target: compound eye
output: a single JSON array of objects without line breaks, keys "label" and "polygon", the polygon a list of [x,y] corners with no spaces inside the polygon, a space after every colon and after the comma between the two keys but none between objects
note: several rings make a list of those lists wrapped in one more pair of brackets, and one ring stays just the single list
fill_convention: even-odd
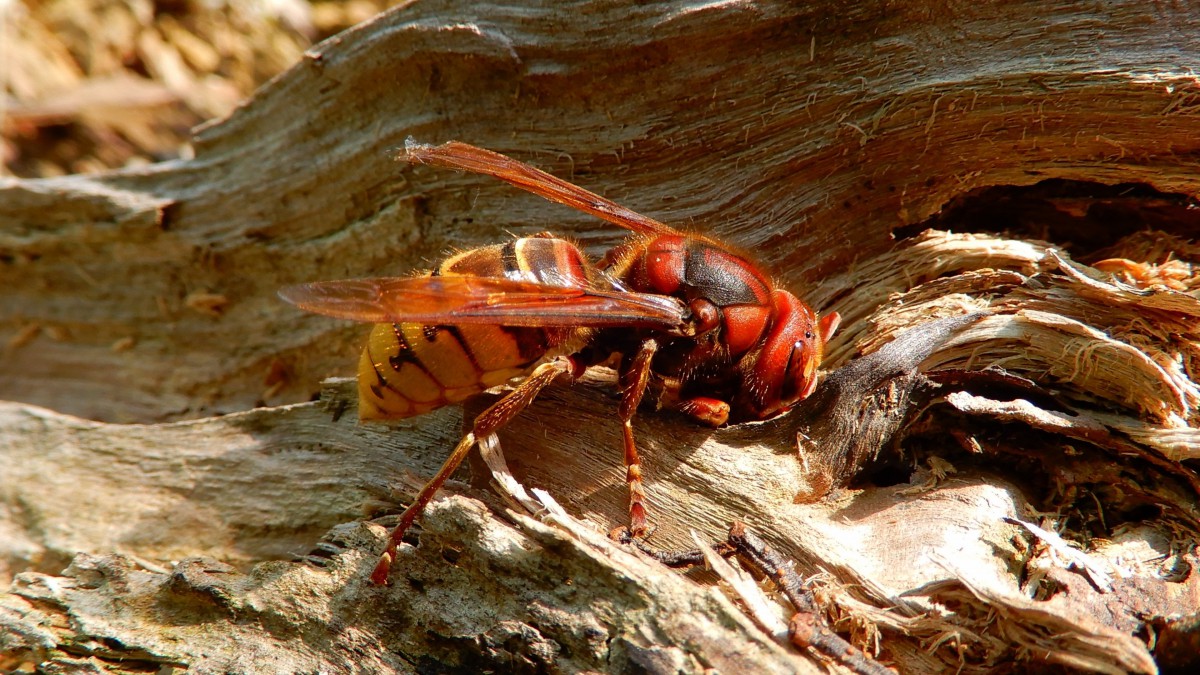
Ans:
[{"label": "compound eye", "polygon": [[817,378],[817,368],[820,358],[816,352],[816,347],[811,339],[806,339],[795,343],[788,366],[785,397],[793,401],[799,401],[808,397],[815,387]]},{"label": "compound eye", "polygon": [[690,302],[689,307],[696,321],[696,334],[701,335],[710,332],[719,326],[721,322],[721,315],[720,311],[715,304],[708,300],[702,298],[698,298]]}]

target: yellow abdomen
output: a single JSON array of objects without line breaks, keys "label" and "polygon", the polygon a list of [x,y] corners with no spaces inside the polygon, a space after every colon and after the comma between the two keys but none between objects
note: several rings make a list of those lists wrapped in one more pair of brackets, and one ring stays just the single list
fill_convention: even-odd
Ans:
[{"label": "yellow abdomen", "polygon": [[[394,419],[418,415],[462,400],[530,372],[543,357],[571,346],[585,335],[579,329],[513,327],[483,324],[459,325],[426,325],[413,323],[375,324],[360,360],[358,381],[360,419]],[[448,258],[431,274],[448,276],[459,275],[512,278],[561,285],[583,285],[592,283],[587,276],[591,268],[573,243],[551,237],[529,237],[502,244],[467,251]]]},{"label": "yellow abdomen", "polygon": [[513,378],[527,373],[547,351],[548,341],[543,329],[506,327],[485,325],[433,326],[406,323],[402,324],[376,324],[362,353],[359,368],[359,410],[361,419],[396,419],[422,414],[448,404],[458,403],[473,395],[504,383]]}]

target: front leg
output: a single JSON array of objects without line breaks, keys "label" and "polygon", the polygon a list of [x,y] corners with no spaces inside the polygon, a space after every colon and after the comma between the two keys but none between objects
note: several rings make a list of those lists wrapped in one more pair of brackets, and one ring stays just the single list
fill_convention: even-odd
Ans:
[{"label": "front leg", "polygon": [[679,401],[675,406],[677,410],[695,419],[701,423],[714,428],[719,427],[727,423],[730,413],[730,403],[712,397],[694,397]]},{"label": "front leg", "polygon": [[676,410],[696,420],[702,424],[715,428],[722,426],[728,422],[731,407],[728,402],[714,397],[702,396],[684,397],[680,394],[684,386],[683,381],[677,377],[663,377],[661,381],[661,387],[660,406]]}]

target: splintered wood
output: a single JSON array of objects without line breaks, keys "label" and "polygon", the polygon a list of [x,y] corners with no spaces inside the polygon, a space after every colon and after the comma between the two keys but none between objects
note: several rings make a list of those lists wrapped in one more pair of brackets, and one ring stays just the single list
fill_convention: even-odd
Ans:
[{"label": "splintered wood", "polygon": [[[1115,662],[1123,672],[1153,672],[1153,662],[1143,642],[1125,633],[1148,598],[1163,616],[1191,608],[1161,569],[1196,559],[1180,533],[1200,530],[1200,480],[1182,461],[1199,457],[1195,351],[1200,339],[1200,292],[1194,281],[1139,287],[1081,264],[1053,244],[1006,237],[929,230],[858,268],[864,283],[836,309],[861,319],[847,327],[861,356],[847,356],[812,397],[787,419],[748,428],[689,433],[658,431],[654,418],[638,422],[657,441],[644,462],[657,528],[650,542],[665,549],[690,548],[693,529],[715,542],[730,521],[741,519],[783,541],[794,556],[840,570],[842,620],[868,619],[852,598],[882,607],[902,597],[893,630],[939,644],[948,624],[909,618],[943,615],[949,602],[979,605],[973,610],[956,609],[955,630],[972,629],[957,638],[976,664],[1002,661],[1012,649],[1038,650],[1048,661],[1101,672]],[[553,437],[535,431],[546,419],[579,420],[610,401],[554,391],[499,436],[521,480],[545,488],[600,527],[619,521],[624,503],[607,487],[620,482],[617,428],[610,422],[560,423]],[[888,448],[940,466],[940,479],[917,470],[906,487],[893,491],[867,487],[831,492],[871,466],[898,463]],[[1147,506],[1160,511],[1159,529],[1124,531],[1123,521],[1138,522]],[[1077,566],[1085,558],[1118,574],[1100,584]],[[985,468],[996,461],[1021,468],[1002,483]],[[1048,548],[1040,526],[1011,527],[1028,519],[1055,530],[1058,548]],[[778,449],[794,443],[803,467],[798,475]],[[1137,540],[1148,558],[1161,561],[1136,565],[1126,555]],[[615,450],[578,456],[585,425],[593,446]],[[1025,567],[1018,577],[995,556],[1001,549]],[[1065,584],[1073,593],[1033,607],[1021,594],[1046,600]],[[1121,531],[1122,547],[1110,547],[1095,531]],[[988,606],[1005,607],[1002,622],[989,628]],[[1131,618],[1113,625],[1112,610]],[[847,517],[853,526],[828,526]],[[791,504],[797,492],[806,504]]]}]

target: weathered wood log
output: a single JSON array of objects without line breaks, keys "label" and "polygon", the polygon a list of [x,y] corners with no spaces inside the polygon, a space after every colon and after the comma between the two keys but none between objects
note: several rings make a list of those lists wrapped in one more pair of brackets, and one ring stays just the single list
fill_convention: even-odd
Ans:
[{"label": "weathered wood log", "polygon": [[[459,485],[428,511],[418,545],[403,547],[393,588],[366,585],[384,530],[355,521],[362,503],[413,490],[457,440],[463,415],[452,409],[392,426],[359,424],[344,382],[309,404],[325,376],[350,373],[363,328],[301,314],[275,298],[279,286],[317,279],[397,274],[426,266],[445,251],[549,229],[575,238],[597,255],[624,233],[480,177],[396,165],[391,156],[406,138],[467,141],[514,155],[657,218],[714,234],[746,248],[817,308],[845,317],[826,364],[838,369],[936,318],[986,314],[925,344],[931,353],[918,368],[839,370],[808,405],[777,421],[713,431],[649,410],[637,419],[656,531],[649,544],[672,549],[723,538],[731,520],[743,520],[807,574],[824,571],[823,600],[836,627],[903,672],[986,672],[1011,657],[1101,672],[1153,672],[1151,631],[1163,626],[1183,646],[1196,629],[1196,558],[1200,313],[1194,237],[1200,90],[1185,66],[1200,57],[1198,6],[1113,3],[1101,9],[1066,2],[953,7],[767,3],[478,5],[447,0],[399,7],[322,44],[229,117],[197,131],[194,159],[101,175],[0,183],[0,399],[0,558],[13,585],[0,610],[0,666],[143,672],[150,663],[207,671],[472,669],[768,672],[816,669],[808,657],[752,623],[702,575],[679,576],[556,513],[538,521],[486,491]],[[599,370],[575,386],[555,386],[500,437],[514,475],[601,530],[623,523],[625,496],[609,374]],[[1183,648],[1157,657],[1179,669],[1194,664]],[[856,390],[857,407],[821,397]]]}]

